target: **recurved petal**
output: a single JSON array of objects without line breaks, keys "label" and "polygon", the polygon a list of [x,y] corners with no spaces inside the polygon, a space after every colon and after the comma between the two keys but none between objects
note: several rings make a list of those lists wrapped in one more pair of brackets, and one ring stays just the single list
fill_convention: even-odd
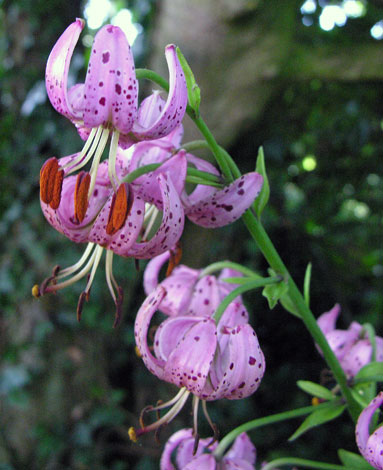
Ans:
[{"label": "recurved petal", "polygon": [[160,465],[160,470],[174,470],[174,467],[172,463],[172,455],[175,450],[180,444],[186,440],[191,439],[195,440],[192,437],[192,429],[182,429],[177,432],[170,437],[165,446],[163,452],[161,456]]},{"label": "recurved petal", "polygon": [[362,455],[373,467],[381,470],[383,467],[383,461],[380,452],[382,449],[383,431],[382,427],[378,428],[371,437],[369,429],[370,423],[375,412],[383,403],[383,392],[380,392],[361,413],[358,419],[356,427],[356,442],[360,452]]},{"label": "recurved petal", "polygon": [[80,34],[84,26],[84,20],[77,18],[76,21],[67,27],[54,46],[49,56],[46,67],[46,85],[47,93],[53,107],[60,113],[71,120],[81,118],[81,115],[73,110],[68,99],[67,86],[69,67],[72,55]]},{"label": "recurved petal", "polygon": [[368,339],[360,339],[353,345],[345,355],[341,361],[341,365],[343,369],[348,377],[353,377],[357,374],[360,369],[371,361],[372,353],[372,345]]},{"label": "recurved petal", "polygon": [[340,305],[336,304],[331,310],[320,315],[317,320],[318,325],[322,331],[325,335],[331,331],[335,329],[336,322],[340,312]]},{"label": "recurved petal", "polygon": [[127,257],[130,256],[130,249],[138,237],[142,227],[144,216],[145,204],[141,197],[134,194],[132,196],[131,206],[123,224],[118,230],[113,233],[108,234],[107,227],[111,214],[114,192],[111,190],[109,198],[99,214],[93,225],[89,234],[88,239],[90,241],[106,247],[118,255]]},{"label": "recurved petal", "polygon": [[187,313],[191,315],[195,315],[212,316],[214,313],[220,302],[220,295],[216,277],[215,276],[209,275],[201,278],[197,283],[194,288],[193,293]]},{"label": "recurved petal", "polygon": [[163,366],[164,368],[164,362],[153,356],[147,341],[148,332],[151,320],[154,314],[158,308],[166,292],[162,286],[158,286],[144,301],[137,314],[134,328],[136,344],[143,360],[147,368],[154,374],[162,380],[164,375]]},{"label": "recurved petal", "polygon": [[170,178],[166,175],[162,173],[158,177],[158,182],[160,186],[163,203],[163,213],[162,222],[159,228],[153,237],[148,241],[143,241],[139,243],[135,243],[130,250],[130,256],[143,259],[156,256],[173,247],[181,237],[184,225],[184,212],[177,192]]},{"label": "recurved petal", "polygon": [[205,452],[212,453],[217,446],[216,441],[214,444],[210,445],[212,441],[212,438],[199,439],[198,443],[198,447],[194,455],[195,438],[191,435],[188,439],[183,440],[180,444],[177,451],[176,458],[177,468],[184,469],[191,461],[199,456]]},{"label": "recurved petal", "polygon": [[185,184],[187,169],[187,163],[184,150],[183,150],[166,161],[158,168],[154,171],[141,176],[139,183],[135,185],[137,194],[138,194],[147,202],[154,204],[158,209],[162,210],[163,206],[163,201],[160,187],[158,183],[158,175],[164,173],[169,176],[178,194],[181,194]]},{"label": "recurved petal", "polygon": [[225,455],[224,460],[229,459],[235,460],[237,459],[241,459],[246,461],[253,465],[255,464],[256,458],[256,449],[254,445],[251,441],[247,434],[244,432],[237,437],[229,451]]},{"label": "recurved petal", "polygon": [[256,334],[252,327],[248,324],[244,324],[233,328],[226,328],[226,334],[230,335],[224,352],[220,347],[221,353],[215,357],[210,376],[214,390],[206,399],[212,400],[224,397],[230,399],[238,399],[246,397],[253,393],[259,386],[265,370],[265,361],[264,356],[260,348]]},{"label": "recurved petal", "polygon": [[202,391],[205,384],[217,345],[216,326],[214,320],[210,318],[195,317],[194,320],[198,319],[199,321],[195,322],[178,342],[176,347],[170,353],[164,367],[165,372],[164,379],[180,387],[184,386],[195,395],[199,395]]},{"label": "recurved petal", "polygon": [[214,456],[211,454],[203,454],[193,459],[189,464],[185,466],[182,470],[216,470],[217,466]]},{"label": "recurved petal", "polygon": [[243,175],[225,188],[215,192],[208,197],[195,203],[187,209],[186,214],[191,221],[206,228],[215,228],[230,224],[239,218],[250,206],[258,195],[262,187],[263,179],[261,175],[254,172]]},{"label": "recurved petal", "polygon": [[128,133],[131,129],[137,113],[138,87],[135,72],[134,61],[129,44],[124,33],[119,27],[111,25],[105,25],[97,34],[94,40],[86,77],[84,91],[84,124],[89,127],[93,127],[110,122],[122,133]]},{"label": "recurved petal", "polygon": [[161,269],[165,263],[169,260],[170,256],[170,252],[168,251],[151,259],[148,263],[145,269],[143,279],[144,290],[147,295],[155,289],[159,283],[159,274]]},{"label": "recurved petal", "polygon": [[187,92],[186,83],[183,71],[178,59],[176,51],[176,46],[172,45],[168,45],[165,50],[165,54],[169,70],[169,91],[167,100],[160,114],[159,115],[156,107],[150,118],[147,109],[144,113],[139,110],[138,118],[133,127],[133,134],[140,140],[149,140],[162,138],[170,133],[180,125],[186,110],[187,98]]}]

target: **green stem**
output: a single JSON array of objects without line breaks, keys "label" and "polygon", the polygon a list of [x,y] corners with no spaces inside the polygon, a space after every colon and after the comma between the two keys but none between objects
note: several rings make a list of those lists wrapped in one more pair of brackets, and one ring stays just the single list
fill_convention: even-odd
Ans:
[{"label": "green stem", "polygon": [[361,407],[353,397],[351,391],[348,386],[346,376],[340,364],[319,327],[314,316],[306,303],[271,241],[264,229],[261,223],[249,209],[242,217],[247,228],[273,270],[279,274],[281,274],[288,284],[288,295],[296,307],[306,327],[321,350],[327,363],[331,369],[344,397],[349,405],[349,411],[355,423],[361,411]]},{"label": "green stem", "polygon": [[358,470],[355,468],[345,467],[341,465],[330,464],[323,462],[318,462],[310,460],[298,458],[290,457],[282,458],[276,459],[262,467],[262,470],[270,470],[279,467],[279,466],[290,465],[298,466],[312,469],[325,470]]},{"label": "green stem", "polygon": [[208,144],[205,140],[194,140],[196,141],[191,141],[181,145],[181,146],[174,151],[174,153],[178,153],[181,149],[185,150],[187,152],[191,152],[202,148],[210,150],[210,146]]},{"label": "green stem", "polygon": [[287,411],[252,420],[239,426],[227,434],[219,443],[219,444],[213,453],[217,459],[221,459],[223,456],[228,446],[235,440],[237,436],[244,432],[247,432],[264,426],[310,414],[310,413],[319,409],[328,407],[330,405],[326,402],[318,405],[309,406]]},{"label": "green stem", "polygon": [[199,279],[214,272],[224,270],[222,269],[227,268],[232,269],[243,273],[248,276],[255,277],[255,276],[260,277],[257,273],[246,267],[236,263],[228,261],[219,261],[221,262],[216,262],[209,265],[200,272]]}]

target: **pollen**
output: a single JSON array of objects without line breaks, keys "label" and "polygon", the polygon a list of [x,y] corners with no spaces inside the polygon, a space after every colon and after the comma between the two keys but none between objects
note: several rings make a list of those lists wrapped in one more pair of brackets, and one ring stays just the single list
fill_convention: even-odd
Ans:
[{"label": "pollen", "polygon": [[128,185],[122,183],[119,187],[117,191],[113,196],[108,221],[106,228],[106,233],[109,235],[114,235],[124,224],[133,204],[134,196]]},{"label": "pollen", "polygon": [[64,171],[60,167],[57,158],[53,157],[46,161],[40,171],[40,197],[43,202],[50,205],[53,210],[58,209],[61,199],[62,184],[64,176]]},{"label": "pollen", "polygon": [[135,347],[135,353],[137,356],[137,357],[141,358],[142,356],[138,347],[136,345]]},{"label": "pollen", "polygon": [[31,293],[32,291],[32,296],[36,298],[39,298],[40,296],[40,291],[39,286],[40,285],[36,284],[32,287]]},{"label": "pollen", "polygon": [[134,428],[135,427],[130,427],[128,431],[128,435],[131,441],[135,443],[136,443],[138,439],[137,438],[136,432]]},{"label": "pollen", "polygon": [[90,174],[82,170],[77,177],[74,198],[74,213],[76,221],[80,223],[84,220],[88,206],[88,193],[91,180]]},{"label": "pollen", "polygon": [[312,400],[312,405],[315,406],[319,405],[320,401],[318,397],[313,397]]}]

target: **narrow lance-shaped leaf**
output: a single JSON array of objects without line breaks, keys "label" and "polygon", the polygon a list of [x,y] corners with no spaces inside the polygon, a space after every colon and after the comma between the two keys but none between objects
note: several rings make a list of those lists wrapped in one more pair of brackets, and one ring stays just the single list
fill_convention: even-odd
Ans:
[{"label": "narrow lance-shaped leaf", "polygon": [[199,109],[201,98],[200,89],[196,81],[193,73],[189,65],[181,51],[177,46],[177,55],[185,75],[186,83],[187,87],[188,99],[190,107],[194,110],[197,118],[199,114]]},{"label": "narrow lance-shaped leaf", "polygon": [[373,467],[369,464],[368,464],[364,458],[359,455],[349,451],[347,451],[343,449],[339,449],[338,452],[339,459],[340,459],[343,465],[347,468],[353,468],[361,470],[373,470]]},{"label": "narrow lance-shaped leaf", "polygon": [[307,306],[309,307],[310,305],[310,285],[311,281],[312,265],[311,263],[308,263],[308,265],[306,269],[304,281],[304,298]]},{"label": "narrow lance-shaped leaf", "polygon": [[331,400],[334,399],[334,395],[331,392],[331,391],[324,387],[320,385],[310,381],[298,380],[297,384],[300,389],[313,396],[327,400]]},{"label": "narrow lance-shaped leaf", "polygon": [[292,441],[296,439],[301,435],[307,431],[312,428],[320,425],[332,420],[340,416],[346,407],[346,406],[339,403],[332,403],[326,408],[322,408],[310,414],[303,422],[295,432],[288,440]]},{"label": "narrow lance-shaped leaf", "polygon": [[270,192],[270,188],[266,172],[264,156],[263,147],[260,147],[258,153],[256,164],[256,172],[262,175],[263,179],[263,185],[260,193],[254,203],[254,209],[258,217],[260,217],[269,199]]}]

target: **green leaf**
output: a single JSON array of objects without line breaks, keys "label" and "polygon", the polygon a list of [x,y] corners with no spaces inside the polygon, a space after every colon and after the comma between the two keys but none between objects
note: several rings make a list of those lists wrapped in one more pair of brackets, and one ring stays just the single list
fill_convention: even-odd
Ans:
[{"label": "green leaf", "polygon": [[331,403],[328,407],[317,410],[310,414],[303,422],[295,432],[288,440],[293,441],[294,440],[307,431],[312,428],[318,426],[334,419],[341,415],[347,405],[342,405],[338,403]]},{"label": "green leaf", "polygon": [[374,378],[374,381],[378,381],[377,378],[381,381],[383,382],[383,362],[370,362],[360,369],[356,375],[355,374],[355,379],[363,379]]},{"label": "green leaf", "polygon": [[259,219],[269,199],[270,193],[270,188],[265,166],[263,147],[259,147],[258,154],[256,164],[256,171],[263,176],[263,184],[260,193],[256,199],[254,203],[254,209]]},{"label": "green leaf", "polygon": [[181,51],[177,46],[177,55],[185,75],[186,82],[188,95],[188,100],[190,106],[195,112],[197,118],[199,114],[199,109],[201,98],[200,89],[196,81],[193,73],[189,65]]},{"label": "green leaf", "polygon": [[270,310],[271,309],[273,309],[283,294],[287,293],[288,289],[288,288],[287,284],[283,281],[278,283],[265,286],[265,287],[262,292],[262,295],[266,297],[268,301]]},{"label": "green leaf", "polygon": [[309,307],[310,303],[310,287],[312,268],[312,264],[310,263],[308,263],[308,265],[306,269],[304,280],[304,298],[307,306]]},{"label": "green leaf", "polygon": [[331,392],[331,391],[324,387],[320,385],[310,381],[299,380],[297,383],[298,387],[307,393],[315,397],[321,398],[327,400],[333,400],[334,396]]},{"label": "green leaf", "polygon": [[343,449],[339,449],[338,452],[338,456],[343,465],[347,468],[353,468],[361,470],[373,470],[373,467],[365,461],[363,457],[362,457],[358,454],[347,451]]}]

